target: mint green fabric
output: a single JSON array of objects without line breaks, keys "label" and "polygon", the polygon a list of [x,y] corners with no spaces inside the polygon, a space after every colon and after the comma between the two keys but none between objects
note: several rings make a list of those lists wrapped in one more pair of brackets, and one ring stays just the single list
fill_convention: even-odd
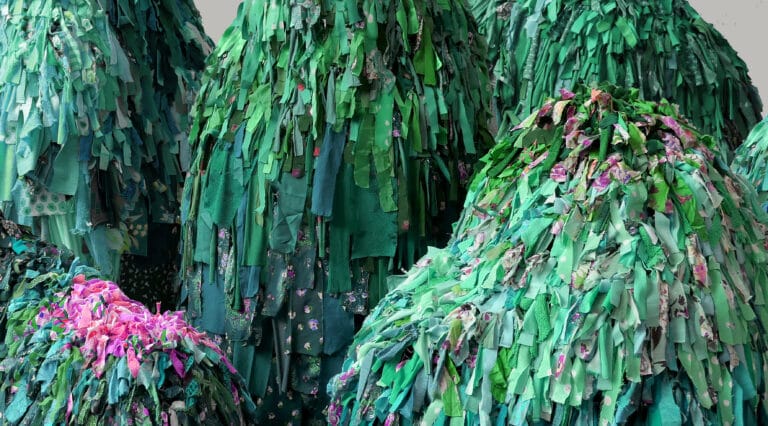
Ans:
[{"label": "mint green fabric", "polygon": [[[77,253],[82,259],[100,268],[106,277],[118,279],[122,253],[144,258],[129,265],[133,270],[159,267],[173,269],[177,263],[176,248],[169,254],[152,246],[148,232],[149,224],[179,224],[179,194],[190,159],[188,146],[189,108],[198,89],[205,58],[213,43],[204,34],[200,16],[191,0],[65,0],[1,0],[0,5],[0,56],[0,160],[3,166],[0,176],[0,207],[8,217],[32,227],[38,235]],[[172,240],[178,228],[155,232],[158,240]],[[122,284],[129,287],[138,283],[141,278],[128,275]],[[171,287],[176,280],[163,279],[159,285]]]},{"label": "mint green fabric", "polygon": [[732,150],[740,145],[750,130],[761,118],[761,100],[748,74],[747,66],[724,37],[685,0],[636,1],[630,0],[594,1],[572,0],[470,0],[471,9],[489,43],[489,60],[495,85],[494,104],[502,129],[515,125],[562,88],[570,89],[574,84],[607,82],[627,87],[637,87],[642,97],[649,100],[666,99],[680,106],[680,111],[705,133],[714,135],[727,159],[732,158]]},{"label": "mint green fabric", "polygon": [[768,323],[768,215],[758,206],[754,189],[728,168],[715,139],[701,133],[670,104],[642,101],[638,90],[603,86],[595,88],[582,87],[547,101],[512,130],[501,135],[472,182],[465,209],[447,248],[431,250],[369,315],[351,345],[342,372],[330,382],[329,423],[333,425],[414,424],[516,425],[673,424],[764,424],[767,420],[764,373],[768,360],[763,329]]}]

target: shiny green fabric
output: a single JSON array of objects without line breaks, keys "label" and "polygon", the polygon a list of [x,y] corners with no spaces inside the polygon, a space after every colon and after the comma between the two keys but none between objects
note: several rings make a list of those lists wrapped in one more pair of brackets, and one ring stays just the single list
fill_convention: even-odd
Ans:
[{"label": "shiny green fabric", "polygon": [[737,150],[732,166],[735,171],[745,177],[757,190],[759,202],[763,205],[764,209],[768,212],[768,120],[765,119],[755,126],[749,134],[742,145]]}]

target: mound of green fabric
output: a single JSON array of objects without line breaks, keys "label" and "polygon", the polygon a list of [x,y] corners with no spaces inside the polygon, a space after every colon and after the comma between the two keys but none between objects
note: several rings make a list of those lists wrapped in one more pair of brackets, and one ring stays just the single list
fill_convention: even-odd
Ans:
[{"label": "mound of green fabric", "polygon": [[723,148],[735,149],[761,117],[762,104],[748,74],[746,65],[717,30],[702,19],[686,0],[624,0],[602,1],[567,0],[470,0],[473,14],[477,18],[481,32],[488,38],[490,61],[495,82],[495,102],[502,128],[508,128],[540,106],[542,102],[562,88],[570,89],[574,84],[608,82],[621,86],[639,88],[641,98],[651,100],[667,99],[679,105],[682,113],[704,132],[713,135],[726,155],[731,155]]},{"label": "mound of green fabric", "polygon": [[100,279],[96,270],[72,261],[72,255],[31,236],[30,232],[0,217],[0,337],[0,423],[5,425],[60,424],[85,425],[218,425],[249,424],[255,408],[242,379],[213,341],[184,322],[181,312],[150,313],[143,305],[126,297],[115,284]]},{"label": "mound of green fabric", "polygon": [[759,201],[768,212],[768,119],[765,119],[756,125],[752,130],[742,145],[737,149],[734,161],[732,166],[735,171],[745,177],[757,190]]},{"label": "mound of green fabric", "polygon": [[[12,220],[29,226],[45,240],[67,248],[114,280],[119,276],[120,254],[139,257],[126,259],[137,268],[151,271],[154,276],[177,267],[179,223],[179,197],[190,156],[188,146],[189,108],[197,92],[206,54],[212,44],[203,32],[201,18],[191,0],[0,0],[0,57],[0,207]],[[155,299],[140,288],[132,295],[145,297],[154,305]],[[164,275],[156,285],[164,288],[171,285]],[[133,286],[130,274],[122,280],[127,287]],[[152,289],[165,298],[162,289]],[[150,244],[150,234],[157,238]]]},{"label": "mound of green fabric", "polygon": [[195,110],[191,139],[195,155],[182,206],[184,303],[196,326],[226,338],[237,368],[248,379],[266,419],[297,424],[322,415],[326,381],[338,368],[355,329],[355,315],[361,316],[387,291],[387,273],[408,267],[426,251],[427,244],[445,244],[458,215],[474,164],[492,142],[487,128],[490,88],[484,67],[485,47],[462,1],[368,0],[308,2],[249,0],[240,5],[237,17],[211,56]]},{"label": "mound of green fabric", "polygon": [[698,132],[668,104],[641,101],[636,90],[607,88],[563,93],[559,99],[550,100],[502,138],[485,159],[486,164],[473,181],[465,208],[449,247],[426,255],[371,313],[356,337],[342,372],[328,385],[333,397],[328,416],[331,424],[601,425],[606,424],[688,425],[709,424],[764,424],[768,419],[765,394],[768,263],[766,215],[758,206],[754,191],[726,167],[713,139]]}]

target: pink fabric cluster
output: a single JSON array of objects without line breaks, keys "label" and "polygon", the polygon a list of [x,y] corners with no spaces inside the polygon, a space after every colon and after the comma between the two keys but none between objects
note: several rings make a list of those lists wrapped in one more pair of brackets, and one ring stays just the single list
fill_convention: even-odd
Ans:
[{"label": "pink fabric cluster", "polygon": [[54,304],[42,308],[36,320],[37,327],[53,322],[52,339],[71,334],[86,361],[86,367],[90,364],[99,378],[104,372],[108,356],[127,357],[127,363],[133,378],[137,377],[143,360],[149,354],[155,351],[163,351],[169,354],[175,370],[180,377],[185,377],[184,360],[188,357],[176,348],[202,345],[212,348],[234,375],[235,369],[213,341],[184,321],[182,312],[151,313],[145,306],[127,297],[115,283],[98,279],[86,280],[82,274],[74,277],[71,292],[63,299],[63,304]]}]

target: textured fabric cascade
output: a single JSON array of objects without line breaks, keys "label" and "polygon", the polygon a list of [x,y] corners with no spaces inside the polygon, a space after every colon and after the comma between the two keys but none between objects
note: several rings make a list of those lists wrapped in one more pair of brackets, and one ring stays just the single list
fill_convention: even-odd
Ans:
[{"label": "textured fabric cascade", "polygon": [[30,226],[45,240],[70,249],[84,261],[99,268],[105,278],[118,279],[121,254],[125,253],[121,285],[134,297],[154,306],[155,301],[174,304],[178,299],[178,281],[170,271],[178,270],[179,195],[190,156],[187,142],[189,108],[197,92],[205,58],[212,44],[203,31],[200,17],[191,0],[0,0],[0,135],[0,207],[13,221]]},{"label": "textured fabric cascade", "polygon": [[669,104],[640,101],[637,90],[580,88],[576,94],[564,91],[499,139],[470,186],[465,209],[449,246],[423,257],[397,288],[393,289],[371,313],[356,336],[342,372],[328,384],[332,397],[330,424],[602,425],[608,424],[685,425],[718,424],[766,424],[766,340],[768,284],[767,219],[750,186],[728,169],[713,138],[700,133]]},{"label": "textured fabric cascade", "polygon": [[742,145],[737,149],[734,161],[732,166],[735,171],[745,177],[757,190],[759,202],[763,205],[764,209],[768,212],[768,119],[765,119],[752,129],[752,130]]},{"label": "textured fabric cascade", "polygon": [[240,5],[236,19],[211,55],[196,106],[191,136],[194,156],[182,203],[183,243],[183,304],[197,327],[224,337],[233,361],[249,382],[261,412],[260,421],[299,422],[322,421],[327,380],[337,372],[358,321],[387,291],[387,273],[404,269],[426,252],[427,244],[446,244],[464,199],[466,184],[476,162],[493,141],[487,129],[490,88],[484,67],[485,47],[461,1],[385,0],[313,1],[249,0]]},{"label": "textured fabric cascade", "polygon": [[722,144],[723,155],[731,156],[723,147],[736,148],[761,117],[762,103],[748,75],[746,65],[717,30],[702,19],[686,0],[626,0],[604,1],[564,0],[469,0],[472,12],[478,21],[480,30],[488,39],[490,61],[495,84],[495,107],[503,129],[517,123],[562,88],[569,89],[576,83],[608,82],[627,87],[638,87],[642,98],[650,100],[666,99],[679,105],[683,114],[705,133],[713,135]]},{"label": "textured fabric cascade", "polygon": [[126,297],[114,283],[102,280],[95,269],[73,262],[73,255],[32,236],[30,230],[4,220],[0,214],[0,396],[0,423],[6,425],[58,424],[85,425],[222,425],[247,424],[255,408],[243,381],[213,340],[186,323],[181,312],[152,313],[141,304]]}]

